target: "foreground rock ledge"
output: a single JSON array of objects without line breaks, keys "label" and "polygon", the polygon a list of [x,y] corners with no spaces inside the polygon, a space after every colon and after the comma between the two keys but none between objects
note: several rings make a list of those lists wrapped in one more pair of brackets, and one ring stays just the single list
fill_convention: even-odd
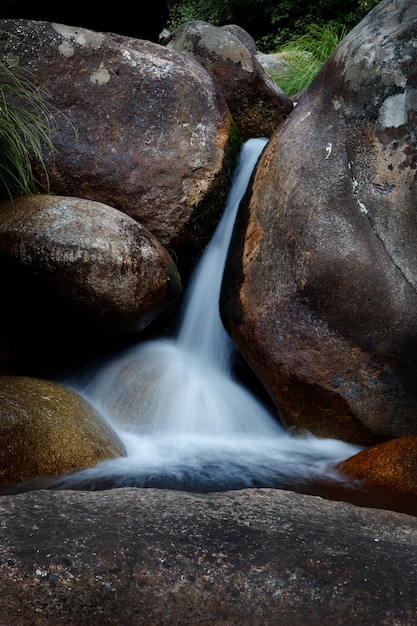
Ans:
[{"label": "foreground rock ledge", "polygon": [[80,624],[167,625],[180,624],[255,625],[299,625],[307,619],[309,625],[408,625],[414,623],[417,606],[415,575],[417,564],[417,518],[389,511],[368,509],[289,492],[261,489],[199,495],[161,490],[129,488],[98,492],[40,491],[0,498],[0,622],[9,625]]}]

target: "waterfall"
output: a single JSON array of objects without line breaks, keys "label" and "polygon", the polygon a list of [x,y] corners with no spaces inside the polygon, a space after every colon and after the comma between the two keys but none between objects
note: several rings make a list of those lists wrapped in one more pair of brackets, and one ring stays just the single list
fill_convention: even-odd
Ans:
[{"label": "waterfall", "polygon": [[254,167],[266,143],[265,139],[251,139],[244,144],[225,211],[211,242],[202,256],[185,295],[183,312],[175,338],[141,342],[98,369],[87,384],[80,383],[77,390],[95,405],[116,431],[126,446],[127,457],[101,463],[93,468],[59,479],[57,487],[143,486],[153,486],[204,491],[259,486],[289,486],[331,472],[332,465],[357,452],[358,448],[337,440],[317,438],[310,434],[296,437],[287,433],[265,406],[232,376],[231,359],[234,349],[220,319],[219,301],[223,270],[237,212]]},{"label": "waterfall", "polygon": [[218,306],[220,295],[223,271],[236,217],[240,202],[245,192],[254,167],[266,143],[265,139],[253,139],[244,144],[232,188],[225,211],[212,239],[195,271],[187,293],[186,303],[177,338],[178,345],[188,352],[196,355],[201,363],[210,364],[226,372],[230,368],[231,342],[221,322]]}]

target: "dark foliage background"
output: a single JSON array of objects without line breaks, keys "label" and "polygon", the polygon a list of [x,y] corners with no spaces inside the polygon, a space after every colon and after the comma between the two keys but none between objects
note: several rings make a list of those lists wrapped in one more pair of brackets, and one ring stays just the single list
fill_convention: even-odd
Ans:
[{"label": "dark foliage background", "polygon": [[167,27],[171,30],[184,21],[199,19],[218,26],[229,24],[236,24],[242,27],[256,40],[259,50],[265,52],[274,52],[287,41],[296,35],[302,34],[311,23],[320,25],[331,22],[341,29],[350,30],[377,4],[379,0],[220,0],[168,0],[168,16]]}]

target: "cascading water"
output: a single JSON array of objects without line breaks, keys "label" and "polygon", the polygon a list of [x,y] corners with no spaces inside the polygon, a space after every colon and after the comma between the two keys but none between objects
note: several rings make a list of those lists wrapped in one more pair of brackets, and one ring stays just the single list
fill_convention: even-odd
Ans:
[{"label": "cascading water", "polygon": [[75,386],[76,390],[96,406],[117,432],[126,446],[128,456],[101,463],[95,467],[60,479],[53,484],[58,488],[95,488],[129,486],[151,486],[204,491],[260,486],[289,487],[332,473],[331,466],[358,451],[354,446],[333,439],[320,439],[308,434],[298,437],[288,434],[263,405],[245,388],[231,377],[233,346],[222,324],[219,313],[219,300],[223,270],[238,208],[255,165],[266,143],[265,139],[251,139],[244,145],[225,213],[195,272],[186,295],[183,313],[176,338],[144,342],[134,347],[96,371],[88,384]]}]

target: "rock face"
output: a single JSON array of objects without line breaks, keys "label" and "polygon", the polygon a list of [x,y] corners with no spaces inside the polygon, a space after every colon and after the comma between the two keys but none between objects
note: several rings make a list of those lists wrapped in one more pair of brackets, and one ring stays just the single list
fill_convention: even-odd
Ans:
[{"label": "rock face", "polygon": [[[10,286],[10,292],[4,301],[2,316],[8,307],[13,315],[27,316],[24,297],[33,316],[35,306],[39,308],[41,316],[52,317],[51,303],[60,304],[67,317],[67,324],[78,324],[88,328],[90,333],[125,333],[144,329],[180,292],[180,279],[173,260],[154,236],[136,221],[120,211],[100,203],[77,198],[41,195],[33,197],[23,197],[0,205],[0,266]],[[29,304],[28,291],[37,291],[37,297]],[[46,298],[40,297],[44,291]]]},{"label": "rock face", "polygon": [[235,24],[227,24],[219,28],[225,30],[235,36],[249,51],[251,53],[256,55],[257,49],[256,43],[252,36],[246,31],[241,27]]},{"label": "rock face", "polygon": [[274,73],[279,74],[283,73],[290,67],[290,63],[286,60],[278,53],[272,53],[268,54],[257,52],[256,57],[259,62],[270,75]]},{"label": "rock face", "polygon": [[260,159],[251,195],[241,212],[225,274],[221,306],[223,320],[233,338],[272,396],[286,424],[366,446],[396,437],[417,434],[417,279],[415,185],[417,154],[415,132],[417,94],[415,42],[417,31],[417,7],[404,0],[380,3],[343,41],[271,141]]},{"label": "rock face", "polygon": [[339,464],[337,469],[350,476],[362,480],[367,484],[379,488],[389,489],[394,492],[406,495],[417,496],[417,436],[409,436],[394,439],[366,449]]},{"label": "rock face", "polygon": [[269,137],[292,110],[293,104],[261,66],[251,49],[246,48],[242,34],[231,27],[216,27],[201,21],[190,21],[181,25],[171,33],[167,47],[190,56],[198,61],[211,75],[220,87],[235,122],[244,140],[254,137]]},{"label": "rock face", "polygon": [[56,109],[52,138],[56,151],[44,155],[49,177],[50,193],[80,197],[104,203],[119,209],[143,224],[165,246],[176,252],[180,268],[190,267],[210,239],[225,203],[230,186],[230,175],[237,146],[232,152],[229,141],[231,130],[230,113],[218,88],[201,65],[190,58],[150,42],[53,23],[18,20],[0,20],[0,27],[4,35],[1,40],[0,51],[15,67],[29,68],[50,93],[53,105]]},{"label": "rock face", "polygon": [[415,573],[417,565],[417,519],[408,515],[360,508],[319,498],[272,490],[247,490],[205,495],[197,495],[159,490],[119,489],[105,492],[36,492],[0,498],[0,609],[3,622],[20,626],[121,624],[173,626],[187,624],[241,626],[275,625],[298,626],[307,620],[308,626],[344,626],[374,624],[381,626],[411,626],[416,615]]},{"label": "rock face", "polygon": [[116,435],[107,425],[92,406],[76,393],[53,382],[27,377],[5,377],[0,377],[0,483],[3,486],[47,475],[57,475],[96,465],[100,461],[124,455],[124,446]]}]

